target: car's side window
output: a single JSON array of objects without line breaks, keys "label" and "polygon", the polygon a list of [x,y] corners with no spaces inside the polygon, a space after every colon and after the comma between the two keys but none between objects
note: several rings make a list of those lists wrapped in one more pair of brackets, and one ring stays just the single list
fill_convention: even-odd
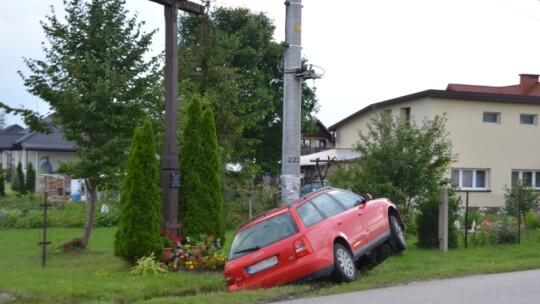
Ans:
[{"label": "car's side window", "polygon": [[324,213],[326,217],[330,217],[344,211],[344,207],[335,200],[329,196],[325,194],[316,197],[311,200],[316,207],[320,209]]},{"label": "car's side window", "polygon": [[347,192],[336,190],[335,190],[327,192],[341,202],[347,209],[349,209],[359,205],[362,201],[362,199],[360,196]]},{"label": "car's side window", "polygon": [[323,217],[317,209],[309,202],[307,202],[296,208],[296,210],[301,219],[304,224],[305,227],[308,227],[321,221],[324,219]]}]

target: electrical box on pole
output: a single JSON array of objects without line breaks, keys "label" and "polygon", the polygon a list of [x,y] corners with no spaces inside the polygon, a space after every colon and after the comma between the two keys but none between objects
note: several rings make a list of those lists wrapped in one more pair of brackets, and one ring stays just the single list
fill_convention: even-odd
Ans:
[{"label": "electrical box on pole", "polygon": [[297,73],[302,70],[301,65],[301,19],[302,5],[301,0],[285,1],[286,11],[285,40],[283,65],[284,89],[283,116],[282,166],[281,183],[281,201],[284,205],[292,202],[299,198],[299,190],[301,185],[300,166],[301,114],[301,85],[302,77],[297,77]]}]

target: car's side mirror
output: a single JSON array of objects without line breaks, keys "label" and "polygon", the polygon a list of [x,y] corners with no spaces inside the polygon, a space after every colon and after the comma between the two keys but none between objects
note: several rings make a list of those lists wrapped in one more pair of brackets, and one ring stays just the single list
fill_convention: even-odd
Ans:
[{"label": "car's side mirror", "polygon": [[355,206],[361,206],[361,205],[366,203],[366,200],[362,197],[360,197],[359,200],[356,201],[354,205]]},{"label": "car's side mirror", "polygon": [[372,196],[368,193],[365,194],[361,197],[363,198],[365,202],[367,202],[371,200],[372,200]]}]

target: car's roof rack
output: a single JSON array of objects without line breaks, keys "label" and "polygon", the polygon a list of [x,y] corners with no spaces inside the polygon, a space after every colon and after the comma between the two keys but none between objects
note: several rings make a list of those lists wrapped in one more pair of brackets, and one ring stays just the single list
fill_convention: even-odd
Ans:
[{"label": "car's roof rack", "polygon": [[279,208],[272,208],[272,209],[265,211],[251,218],[246,221],[241,223],[238,227],[237,229],[243,228],[242,227],[256,219],[266,216],[267,214],[272,212]]}]

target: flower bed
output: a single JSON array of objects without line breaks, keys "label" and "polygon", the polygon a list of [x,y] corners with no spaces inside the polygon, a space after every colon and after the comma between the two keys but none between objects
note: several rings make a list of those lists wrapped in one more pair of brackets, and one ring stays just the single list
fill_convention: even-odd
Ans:
[{"label": "flower bed", "polygon": [[169,260],[164,262],[169,271],[222,271],[225,264],[226,258],[222,250],[219,238],[216,241],[213,235],[207,236],[201,235],[193,241],[188,237],[187,238],[177,237],[169,232],[165,232],[165,235],[170,239],[177,240],[175,249]]}]

